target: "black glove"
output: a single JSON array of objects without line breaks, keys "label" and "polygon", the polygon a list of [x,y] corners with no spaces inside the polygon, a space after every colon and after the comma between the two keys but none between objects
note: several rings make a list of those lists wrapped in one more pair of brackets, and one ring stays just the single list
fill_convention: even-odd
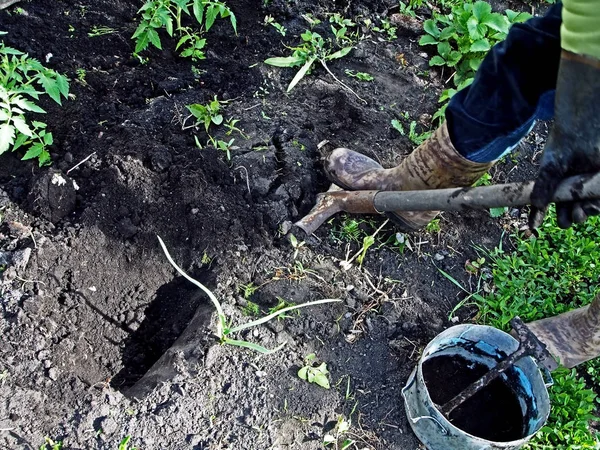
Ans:
[{"label": "black glove", "polygon": [[[558,185],[568,176],[600,172],[600,60],[576,54],[563,50],[558,77],[555,101],[555,122],[545,146],[541,161],[540,170],[531,195],[532,208],[529,218],[530,228],[536,228],[541,224],[546,210]],[[556,204],[558,227],[567,228],[574,224],[583,222],[590,216],[600,214],[600,200],[585,200],[577,202]]]}]

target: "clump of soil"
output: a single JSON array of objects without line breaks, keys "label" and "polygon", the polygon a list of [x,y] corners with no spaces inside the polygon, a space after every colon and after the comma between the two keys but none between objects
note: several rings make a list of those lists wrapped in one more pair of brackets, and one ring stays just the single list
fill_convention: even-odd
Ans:
[{"label": "clump of soil", "polygon": [[[458,428],[474,436],[497,442],[507,442],[522,438],[524,429],[523,416],[518,397],[504,379],[498,377],[472,397],[456,408],[448,417],[449,421]],[[461,392],[472,383],[482,377],[488,370],[486,366],[466,359],[458,355],[441,355],[427,359],[423,364],[422,368],[426,386],[434,403],[438,405],[443,405]]]}]

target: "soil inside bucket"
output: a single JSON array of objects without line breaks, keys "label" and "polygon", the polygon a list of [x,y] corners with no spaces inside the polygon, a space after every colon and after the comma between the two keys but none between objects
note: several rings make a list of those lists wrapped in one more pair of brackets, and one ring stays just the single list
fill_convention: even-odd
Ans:
[{"label": "soil inside bucket", "polygon": [[[448,418],[453,425],[471,435],[492,441],[505,442],[522,439],[524,430],[524,419],[518,398],[514,391],[500,376],[453,411]],[[425,383],[434,403],[441,406],[461,392],[473,382],[482,377],[488,370],[486,366],[474,362],[457,355],[441,355],[426,360],[422,367]]]}]

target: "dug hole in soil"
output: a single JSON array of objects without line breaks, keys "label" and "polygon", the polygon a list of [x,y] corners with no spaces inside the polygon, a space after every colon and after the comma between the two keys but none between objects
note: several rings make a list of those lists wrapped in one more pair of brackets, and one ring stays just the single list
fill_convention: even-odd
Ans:
[{"label": "dug hole in soil", "polygon": [[[21,153],[5,154],[0,160],[0,263],[2,267],[0,334],[0,448],[39,449],[46,437],[63,442],[63,449],[116,449],[126,435],[137,449],[322,449],[325,434],[334,434],[339,417],[352,421],[348,437],[361,449],[419,449],[406,419],[401,391],[425,344],[448,325],[471,320],[477,310],[467,306],[449,314],[466,295],[439,272],[440,268],[471,290],[482,274],[470,275],[464,266],[477,257],[473,244],[493,249],[504,233],[522,227],[527,211],[513,210],[496,220],[486,212],[441,215],[440,230],[406,235],[406,245],[376,245],[368,250],[363,264],[344,268],[339,265],[360,250],[361,244],[339,236],[343,216],[328,222],[296,249],[281,233],[310,210],[318,193],[328,188],[317,144],[323,140],[364,152],[388,166],[396,164],[415,147],[389,125],[392,119],[404,120],[403,111],[425,131],[449,74],[429,70],[427,53],[417,44],[421,27],[400,21],[395,39],[363,28],[364,37],[347,57],[329,63],[331,71],[359,94],[361,101],[318,66],[289,94],[284,93],[296,70],[263,65],[267,57],[290,55],[284,44],[294,46],[308,26],[304,13],[326,20],[333,11],[355,20],[391,18],[395,2],[298,2],[233,0],[228,3],[239,21],[236,36],[226,20],[218,21],[207,35],[207,59],[196,64],[200,72],[191,71],[191,61],[178,57],[174,42],[163,35],[163,50],[151,49],[147,65],[132,56],[136,14],[142,3],[113,0],[51,1],[31,0],[0,11],[0,22],[6,44],[30,54],[71,79],[71,98],[61,107],[43,98],[44,118],[54,136],[51,167],[20,161]],[[340,298],[341,303],[311,307],[234,336],[272,348],[286,342],[284,349],[262,358],[250,350],[219,344],[213,337],[217,318],[205,294],[174,271],[157,243],[160,235],[177,263],[216,294],[234,324],[252,320],[243,313],[250,299],[265,313],[283,300],[295,304],[325,298]],[[248,137],[216,131],[217,138],[236,138],[230,162],[221,150],[196,147],[194,136],[206,142],[204,129],[181,129],[187,104],[208,102],[215,96],[229,102],[224,111]],[[532,162],[545,134],[545,124],[532,133],[511,159],[492,170],[494,183],[531,179],[536,169]],[[296,373],[309,353],[316,353],[316,363],[327,362],[330,390],[299,379]],[[370,73],[376,79],[368,84],[345,76],[345,69]],[[288,29],[285,38],[263,21],[268,14]],[[377,216],[359,227],[372,234],[384,221]],[[158,361],[167,362],[152,381],[142,377]],[[393,243],[397,232],[388,223],[378,236]],[[114,30],[102,36],[87,35],[97,26]],[[57,172],[68,182],[60,189],[52,180]],[[243,296],[248,284],[260,288]],[[429,14],[423,9],[417,19],[422,22]]]}]

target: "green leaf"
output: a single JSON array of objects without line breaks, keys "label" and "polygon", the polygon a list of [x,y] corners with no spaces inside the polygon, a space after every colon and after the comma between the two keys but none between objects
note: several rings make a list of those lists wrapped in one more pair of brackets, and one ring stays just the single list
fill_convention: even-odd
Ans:
[{"label": "green leaf", "polygon": [[237,35],[237,21],[235,16],[232,12],[230,15],[230,22],[233,28],[236,35]]},{"label": "green leaf", "polygon": [[439,40],[447,40],[451,37],[454,37],[455,41],[457,37],[456,34],[456,28],[453,26],[446,26],[441,32],[440,37],[439,35]]},{"label": "green leaf", "polygon": [[519,23],[524,22],[529,19],[532,18],[532,15],[526,12],[516,12],[512,10],[508,9],[505,12],[505,13],[510,23]]},{"label": "green leaf", "polygon": [[469,67],[474,71],[476,71],[479,67],[483,59],[484,58],[473,58],[469,60]]},{"label": "green leaf", "polygon": [[440,31],[436,24],[434,20],[430,19],[429,19],[424,22],[423,27],[424,31],[430,35],[436,38],[440,37]]},{"label": "green leaf", "polygon": [[263,62],[267,64],[278,67],[292,67],[297,66],[303,64],[306,60],[303,58],[296,56],[291,56],[287,57],[277,57],[269,58]]},{"label": "green leaf", "polygon": [[148,31],[147,35],[150,42],[153,45],[160,50],[162,50],[162,48],[160,38],[156,30],[152,29],[148,29]]},{"label": "green leaf", "polygon": [[231,328],[230,332],[232,333],[241,331],[245,329],[251,328],[261,324],[265,323],[282,314],[293,310],[310,306],[313,306],[321,304],[342,302],[340,299],[323,299],[321,300],[313,301],[280,309],[275,312],[257,320]]},{"label": "green leaf", "polygon": [[392,119],[394,120],[391,120],[391,124],[395,130],[396,129],[401,135],[405,136],[405,131],[403,126],[401,122],[396,119]]},{"label": "green leaf", "polygon": [[326,60],[338,59],[343,57],[347,55],[353,48],[354,47],[345,47],[338,51],[325,57]]},{"label": "green leaf", "polygon": [[310,69],[312,65],[316,59],[317,58],[313,57],[307,61],[296,74],[295,76],[290,83],[288,87],[286,92],[290,92],[296,85],[304,76]]},{"label": "green leaf", "polygon": [[489,210],[491,218],[497,218],[503,216],[504,214],[508,209],[509,208],[503,207],[495,207],[497,208],[492,208]]},{"label": "green leaf", "polygon": [[440,56],[441,56],[445,59],[447,59],[451,51],[451,47],[449,43],[445,41],[444,42],[440,42],[437,46],[437,50]]},{"label": "green leaf", "polygon": [[204,5],[204,4],[203,0],[194,0],[193,5],[193,13],[195,18],[197,22],[201,25],[203,21]]},{"label": "green leaf", "polygon": [[510,26],[510,23],[507,17],[497,13],[493,13],[484,17],[481,23],[498,32],[507,33]]},{"label": "green leaf", "polygon": [[147,49],[149,42],[148,29],[145,29],[143,33],[139,35],[137,40],[135,49],[135,53],[139,53]]},{"label": "green leaf", "polygon": [[25,154],[22,158],[22,160],[27,160],[39,157],[42,153],[44,151],[44,147],[43,145],[39,143],[34,143],[30,148]]},{"label": "green leaf", "polygon": [[46,113],[46,111],[37,105],[32,102],[25,99],[19,96],[19,97],[13,99],[13,103],[19,107],[24,110],[30,111],[38,113]]},{"label": "green leaf", "polygon": [[419,41],[419,45],[423,46],[426,45],[433,45],[438,44],[438,40],[434,37],[428,34],[426,34],[421,37]]},{"label": "green leaf", "polygon": [[209,31],[212,26],[214,23],[218,14],[219,14],[219,10],[217,6],[212,4],[207,7],[205,23],[206,31]]},{"label": "green leaf", "polygon": [[442,66],[446,64],[446,62],[441,56],[437,55],[434,55],[429,62],[429,65],[432,66]]},{"label": "green leaf", "polygon": [[38,80],[46,92],[53,100],[59,104],[61,104],[60,91],[57,82],[53,78],[49,77],[44,73],[40,72],[38,75]]},{"label": "green leaf", "polygon": [[12,150],[15,151],[27,142],[28,138],[26,135],[22,134],[18,134],[15,140],[15,142]]},{"label": "green leaf", "polygon": [[482,39],[485,35],[485,29],[481,26],[476,18],[473,16],[468,19],[467,24],[468,33],[471,40],[477,40]]},{"label": "green leaf", "polygon": [[21,133],[29,137],[32,137],[32,132],[25,120],[23,116],[17,116],[12,118],[12,122],[17,130]]},{"label": "green leaf", "polygon": [[491,46],[488,40],[484,38],[474,42],[473,43],[470,48],[471,53],[472,52],[484,52],[488,51],[491,47]]},{"label": "green leaf", "polygon": [[303,366],[305,367],[300,368],[297,374],[300,379],[307,381],[308,379],[308,371],[309,367],[307,366]]},{"label": "green leaf", "polygon": [[220,125],[223,121],[223,116],[219,114],[220,115],[213,116],[211,117],[211,121],[216,125]]},{"label": "green leaf", "polygon": [[56,74],[56,80],[59,91],[65,98],[68,98],[69,90],[69,86],[68,79],[64,76],[60,74]]},{"label": "green leaf", "polygon": [[472,12],[474,16],[478,21],[482,21],[483,17],[491,13],[492,9],[490,4],[485,1],[480,0],[473,4],[472,8]]},{"label": "green leaf", "polygon": [[0,154],[6,152],[14,142],[15,134],[15,127],[7,123],[2,123],[4,124],[0,124]]}]

